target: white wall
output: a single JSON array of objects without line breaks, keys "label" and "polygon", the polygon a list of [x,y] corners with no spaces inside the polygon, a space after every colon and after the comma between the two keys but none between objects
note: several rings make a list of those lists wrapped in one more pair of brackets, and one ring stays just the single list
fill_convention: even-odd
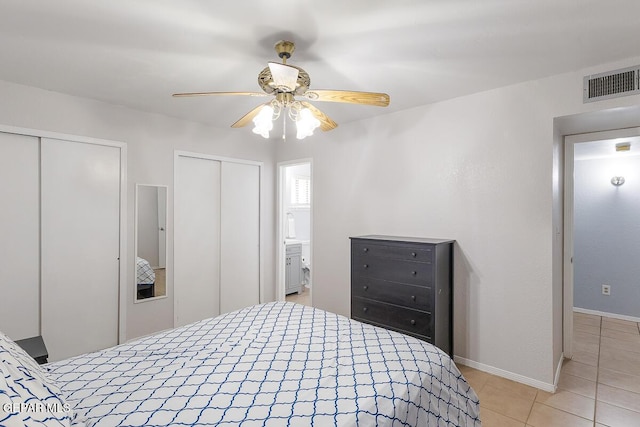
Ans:
[{"label": "white wall", "polygon": [[467,363],[545,388],[551,387],[561,352],[562,322],[561,241],[561,194],[558,146],[554,118],[594,110],[638,104],[639,96],[582,105],[582,77],[586,74],[632,65],[636,61],[609,65],[511,86],[358,122],[342,124],[334,131],[314,136],[313,143],[284,142],[278,145],[277,161],[311,157],[314,163],[314,305],[346,315],[350,312],[349,236],[364,234],[387,234],[456,239],[454,269],[454,353]]},{"label": "white wall", "polygon": [[0,81],[0,124],[125,142],[128,146],[127,225],[128,247],[126,257],[128,279],[126,301],[127,339],[173,327],[173,301],[172,282],[173,260],[170,254],[168,264],[168,298],[133,304],[135,275],[134,260],[134,196],[136,183],[163,185],[169,186],[168,237],[167,253],[171,254],[173,250],[173,168],[174,150],[182,150],[264,162],[263,200],[265,204],[263,209],[264,265],[263,301],[274,300],[274,213],[274,184],[275,168],[273,158],[273,144],[265,141],[248,132],[240,130],[215,128],[192,122],[141,112],[126,108],[62,94]]},{"label": "white wall", "polygon": [[[640,266],[638,259],[640,248],[640,156],[634,156],[629,153],[620,153],[615,157],[579,160],[575,161],[574,176],[574,307],[621,315],[639,317],[640,309]],[[626,180],[623,185],[616,187],[610,183],[612,176],[624,176]],[[609,284],[611,288],[611,296],[604,296],[601,291],[602,284]]]}]

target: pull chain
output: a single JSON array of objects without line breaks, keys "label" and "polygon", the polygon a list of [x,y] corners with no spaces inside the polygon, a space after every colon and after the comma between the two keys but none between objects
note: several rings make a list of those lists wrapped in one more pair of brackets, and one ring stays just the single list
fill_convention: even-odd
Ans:
[{"label": "pull chain", "polygon": [[282,138],[285,142],[286,140],[286,124],[287,120],[286,115],[283,119],[283,131]]}]

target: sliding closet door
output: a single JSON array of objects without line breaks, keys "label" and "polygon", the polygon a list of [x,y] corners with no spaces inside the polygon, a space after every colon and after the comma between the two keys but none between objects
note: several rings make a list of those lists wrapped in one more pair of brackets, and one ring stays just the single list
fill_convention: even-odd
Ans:
[{"label": "sliding closet door", "polygon": [[39,282],[40,278],[39,217],[39,140],[35,137],[4,133],[0,133],[0,177],[3,183],[0,187],[0,291],[0,330],[15,340],[36,336],[40,334]]},{"label": "sliding closet door", "polygon": [[199,320],[219,315],[220,299],[220,161],[184,156],[177,156],[175,167],[174,213],[174,285],[176,326],[184,325]]},{"label": "sliding closet door", "polygon": [[42,299],[42,335],[48,348],[51,361],[116,345],[118,341],[119,258],[120,216],[120,149],[116,147],[49,139],[41,139],[41,173]]},{"label": "sliding closet door", "polygon": [[225,313],[259,303],[260,253],[259,241],[260,197],[260,169],[258,165],[229,162],[222,162],[221,223],[221,277],[220,312]]}]

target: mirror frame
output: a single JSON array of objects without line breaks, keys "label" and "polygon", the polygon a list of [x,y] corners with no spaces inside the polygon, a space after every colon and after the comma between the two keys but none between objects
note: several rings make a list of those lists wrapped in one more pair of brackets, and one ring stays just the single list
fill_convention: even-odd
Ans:
[{"label": "mirror frame", "polygon": [[[154,301],[167,298],[168,296],[168,284],[166,271],[167,267],[168,255],[167,247],[168,239],[167,235],[168,229],[168,221],[166,221],[168,213],[168,207],[169,189],[167,185],[144,184],[136,183],[135,194],[134,233],[134,237],[133,280],[134,285],[133,288],[134,304]],[[165,293],[162,295],[139,299],[137,291],[137,261],[139,245],[138,239],[139,225],[139,206],[140,188],[142,187],[152,187],[157,189],[164,188],[165,190],[165,198],[164,202],[165,218],[164,240],[165,252],[164,260],[165,268]],[[160,210],[160,205],[158,207]]]}]

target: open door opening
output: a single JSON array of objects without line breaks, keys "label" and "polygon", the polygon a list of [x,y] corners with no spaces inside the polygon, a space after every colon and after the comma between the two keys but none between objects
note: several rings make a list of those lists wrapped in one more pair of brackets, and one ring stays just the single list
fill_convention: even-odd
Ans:
[{"label": "open door opening", "polygon": [[278,181],[279,194],[278,199],[278,272],[278,300],[284,300],[302,304],[312,306],[313,269],[312,264],[312,167],[311,160],[299,160],[279,164]]},{"label": "open door opening", "polygon": [[[564,230],[564,312],[563,351],[566,358],[573,358],[573,317],[575,312],[637,322],[640,318],[640,305],[634,297],[637,293],[637,264],[635,257],[640,247],[635,219],[640,211],[640,199],[636,197],[640,175],[640,128],[628,128],[619,130],[572,135],[565,137]],[[622,186],[626,179],[631,185]]]}]

